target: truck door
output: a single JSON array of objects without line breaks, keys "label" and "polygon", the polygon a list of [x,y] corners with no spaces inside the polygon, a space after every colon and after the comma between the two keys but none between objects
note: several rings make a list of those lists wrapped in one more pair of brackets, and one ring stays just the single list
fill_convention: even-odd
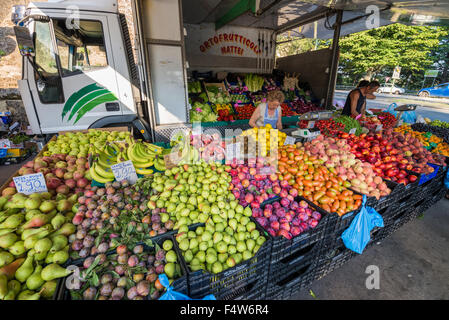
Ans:
[{"label": "truck door", "polygon": [[88,15],[77,21],[69,21],[64,15],[53,17],[48,21],[35,21],[34,27],[35,55],[34,60],[36,68],[28,68],[28,78],[38,120],[43,133],[52,133],[65,130],[72,130],[85,129],[98,119],[109,116],[122,115],[124,106],[119,100],[120,94],[117,81],[118,75],[114,67],[114,59],[109,32],[107,16],[96,13],[91,19]]}]

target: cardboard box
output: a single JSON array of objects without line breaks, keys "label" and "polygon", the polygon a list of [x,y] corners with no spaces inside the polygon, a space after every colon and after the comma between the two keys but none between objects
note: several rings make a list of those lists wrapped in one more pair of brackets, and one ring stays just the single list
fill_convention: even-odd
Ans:
[{"label": "cardboard box", "polygon": [[7,157],[20,157],[24,156],[27,152],[27,150],[22,148],[9,148],[11,149],[7,149]]}]

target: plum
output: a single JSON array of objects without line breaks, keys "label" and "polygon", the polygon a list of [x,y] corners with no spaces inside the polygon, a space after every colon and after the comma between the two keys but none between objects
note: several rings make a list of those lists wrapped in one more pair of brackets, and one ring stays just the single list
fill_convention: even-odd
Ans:
[{"label": "plum", "polygon": [[139,262],[139,260],[137,256],[135,255],[133,255],[129,257],[127,263],[129,267],[135,267]]},{"label": "plum", "polygon": [[115,272],[120,275],[123,275],[125,273],[126,269],[123,265],[119,265],[115,266]]},{"label": "plum", "polygon": [[151,265],[153,264],[155,260],[155,256],[151,255],[149,255],[147,261],[148,264]]},{"label": "plum", "polygon": [[117,258],[117,262],[120,264],[127,264],[128,260],[128,256],[125,252],[125,254],[118,255]]},{"label": "plum", "polygon": [[146,281],[147,280],[143,280],[139,282],[136,287],[139,295],[144,297],[148,296],[148,295],[150,291],[150,282]]},{"label": "plum", "polygon": [[83,263],[83,267],[86,269],[88,269],[94,261],[96,259],[93,257],[89,257],[85,259]]},{"label": "plum", "polygon": [[99,253],[103,253],[107,252],[108,248],[109,250],[109,246],[106,242],[102,242],[98,247],[98,251]]},{"label": "plum", "polygon": [[108,282],[110,283],[103,284],[101,288],[100,289],[100,293],[101,295],[109,297],[111,294],[114,288],[112,283]]},{"label": "plum", "polygon": [[137,288],[138,287],[134,286],[130,288],[129,288],[127,292],[127,298],[130,300],[134,299],[138,294],[137,289]]},{"label": "plum", "polygon": [[100,280],[101,284],[105,284],[111,282],[113,278],[111,274],[107,273],[108,274],[104,274],[101,278]]},{"label": "plum", "polygon": [[97,293],[97,289],[94,287],[88,287],[83,293],[83,299],[86,300],[94,300]]},{"label": "plum", "polygon": [[115,287],[117,288],[114,288],[111,294],[113,300],[120,300],[124,298],[125,292],[124,288],[120,287]]},{"label": "plum", "polygon": [[161,249],[157,251],[155,256],[156,260],[163,261],[165,258],[165,251]]}]

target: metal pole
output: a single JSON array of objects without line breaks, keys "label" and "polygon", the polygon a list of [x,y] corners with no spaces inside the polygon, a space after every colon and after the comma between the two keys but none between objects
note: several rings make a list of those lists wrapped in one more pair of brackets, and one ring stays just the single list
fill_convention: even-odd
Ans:
[{"label": "metal pole", "polygon": [[343,14],[343,10],[338,10],[337,13],[334,34],[332,45],[332,49],[330,65],[328,87],[327,94],[325,100],[325,107],[329,109],[332,107],[333,96],[334,94],[336,82],[338,64],[339,46],[339,41],[341,30],[341,26]]}]

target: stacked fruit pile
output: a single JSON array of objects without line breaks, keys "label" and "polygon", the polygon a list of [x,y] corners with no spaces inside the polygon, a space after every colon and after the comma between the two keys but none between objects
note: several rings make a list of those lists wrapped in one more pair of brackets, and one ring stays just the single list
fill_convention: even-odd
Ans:
[{"label": "stacked fruit pile", "polygon": [[217,133],[211,135],[207,134],[195,135],[196,136],[191,135],[190,142],[191,146],[195,148],[201,155],[201,159],[207,162],[211,161],[215,162],[224,160],[225,156],[225,150],[226,146],[224,141],[222,141],[220,135]]},{"label": "stacked fruit pile", "polygon": [[410,125],[405,124],[401,126],[394,129],[395,132],[399,132],[403,134],[403,135],[409,133],[415,138],[416,138],[422,143],[423,147],[432,152],[440,154],[444,156],[449,157],[449,145],[441,138],[435,135],[431,132],[425,132],[414,131]]},{"label": "stacked fruit pile", "polygon": [[298,202],[294,200],[292,201],[284,197],[281,201],[266,205],[263,210],[261,209],[257,210],[253,209],[253,216],[260,225],[270,233],[273,237],[278,236],[284,236],[287,240],[297,236],[302,233],[315,228],[318,224],[321,218],[321,214],[318,212],[311,209],[306,201],[302,201]]},{"label": "stacked fruit pile", "polygon": [[379,176],[405,185],[415,182],[417,180],[417,176],[404,171],[413,169],[413,165],[390,143],[388,138],[384,137],[379,133],[375,134],[371,133],[369,134],[363,134],[358,137],[352,135],[348,135],[347,142],[351,147],[351,151],[356,157],[364,162],[370,163],[373,167],[374,172]]},{"label": "stacked fruit pile", "polygon": [[323,166],[323,161],[313,156],[309,156],[302,147],[300,142],[295,145],[290,145],[281,147],[278,155],[278,179],[287,181],[294,189],[298,191],[298,195],[303,197],[314,203],[329,212],[336,212],[341,216],[360,207],[362,199],[362,196],[356,194],[345,187],[346,182]]},{"label": "stacked fruit pile", "polygon": [[153,300],[157,300],[165,289],[158,279],[158,275],[164,273],[171,279],[175,279],[181,276],[181,270],[176,253],[173,249],[173,242],[170,240],[165,240],[162,244],[162,248],[156,246],[156,251],[147,251],[143,245],[128,246],[122,245],[117,247],[115,253],[106,255],[103,252],[96,257],[90,257],[84,260],[80,276],[83,279],[78,288],[70,290],[72,300],[145,300],[149,299]]},{"label": "stacked fruit pile", "polygon": [[328,120],[319,120],[315,122],[315,127],[319,129],[321,133],[327,135],[332,136],[336,136],[340,132],[344,130],[345,125],[342,123],[335,122],[332,118]]},{"label": "stacked fruit pile", "polygon": [[256,224],[250,220],[252,213],[250,207],[238,210],[239,207],[235,201],[230,201],[228,209],[222,211],[218,210],[211,211],[210,219],[208,219],[204,227],[200,226],[193,231],[184,230],[176,235],[176,239],[183,256],[191,271],[206,270],[212,273],[219,273],[240,263],[253,257],[259,250],[261,246],[265,243],[266,239],[256,228]]},{"label": "stacked fruit pile", "polygon": [[382,112],[378,114],[377,117],[380,121],[383,126],[384,129],[390,129],[394,127],[396,125],[397,121],[396,117],[390,113],[388,112]]},{"label": "stacked fruit pile", "polygon": [[281,104],[282,112],[282,116],[284,117],[293,116],[297,115],[297,113],[291,109],[287,103],[283,103]]},{"label": "stacked fruit pile", "polygon": [[47,150],[42,154],[45,156],[50,156],[56,154],[63,154],[78,157],[86,158],[89,153],[90,144],[98,148],[102,148],[107,142],[122,141],[130,137],[130,132],[126,131],[108,131],[93,129],[89,129],[87,133],[79,132],[68,132],[59,135],[55,141],[50,141],[47,146],[48,146]]},{"label": "stacked fruit pile", "polygon": [[[297,191],[290,186],[286,181],[279,181],[277,176],[274,172],[274,168],[267,167],[263,160],[259,158],[255,161],[248,161],[248,165],[237,165],[233,163],[229,172],[232,178],[230,187],[229,188],[235,197],[243,207],[250,206],[253,208],[260,208],[263,202],[278,196],[285,198],[295,196],[297,195]],[[274,173],[271,174],[264,174],[263,171],[268,169]]]},{"label": "stacked fruit pile", "polygon": [[75,232],[75,226],[70,222],[73,216],[72,207],[77,198],[76,194],[69,197],[59,193],[53,201],[53,195],[47,192],[28,196],[18,193],[12,194],[11,187],[7,192],[3,191],[3,196],[0,200],[0,230],[0,299],[9,300],[37,300],[42,297],[48,299],[52,298],[57,285],[56,279],[66,276],[72,272],[60,266],[69,260],[69,239]]},{"label": "stacked fruit pile", "polygon": [[243,120],[250,119],[254,112],[256,108],[251,104],[247,104],[243,106],[235,106],[236,114],[235,118],[239,120]]},{"label": "stacked fruit pile", "polygon": [[350,152],[351,148],[343,139],[337,140],[333,138],[321,135],[310,142],[306,142],[304,145],[305,150],[311,155],[323,161],[325,166],[332,172],[337,174],[343,181],[348,181],[352,189],[368,196],[373,196],[378,199],[391,193],[391,191],[383,181],[381,177],[377,176],[373,170],[372,165],[367,162],[363,163],[360,159],[356,159],[355,155]]},{"label": "stacked fruit pile", "polygon": [[260,151],[260,155],[263,157],[267,156],[273,147],[272,140],[275,141],[276,138],[278,142],[278,147],[283,146],[287,135],[283,132],[276,129],[273,129],[271,125],[268,124],[263,127],[256,127],[245,131],[240,135],[243,137],[247,137],[252,140],[248,143],[255,145]]},{"label": "stacked fruit pile", "polygon": [[395,132],[391,130],[387,130],[384,134],[384,138],[386,139],[405,156],[409,163],[413,165],[412,171],[419,173],[428,174],[433,172],[434,168],[427,165],[428,162],[436,164],[441,166],[445,165],[445,161],[444,157],[436,154],[433,154],[423,147],[422,143],[416,138],[412,136],[412,134],[408,133],[404,135],[399,132]]}]

